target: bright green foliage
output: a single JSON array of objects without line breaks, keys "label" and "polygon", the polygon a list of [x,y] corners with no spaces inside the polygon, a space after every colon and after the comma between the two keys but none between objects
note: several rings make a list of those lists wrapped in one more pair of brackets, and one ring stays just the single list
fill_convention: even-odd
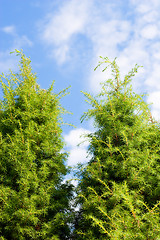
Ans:
[{"label": "bright green foliage", "polygon": [[53,240],[62,239],[66,239],[69,234],[70,210],[69,201],[72,196],[71,186],[66,184],[62,184],[62,178],[68,172],[65,166],[66,154],[62,152],[64,144],[62,137],[61,122],[61,114],[65,111],[60,105],[59,100],[65,91],[60,94],[53,93],[53,84],[48,90],[40,89],[36,82],[36,75],[32,73],[29,59],[22,52],[16,51],[21,58],[20,65],[20,73],[14,74],[11,70],[9,75],[6,76],[2,74],[0,79],[4,99],[0,101],[0,239],[10,240],[35,239]]},{"label": "bright green foliage", "polygon": [[89,93],[84,93],[91,108],[83,115],[82,120],[86,118],[93,118],[96,128],[95,132],[88,135],[90,143],[89,153],[93,156],[87,166],[80,170],[80,182],[78,188],[78,202],[80,206],[75,223],[76,232],[75,239],[88,239],[92,240],[101,239],[108,239],[117,240],[124,239],[147,240],[160,239],[160,130],[159,123],[153,121],[149,109],[142,96],[135,94],[132,90],[131,81],[138,69],[138,65],[125,77],[123,82],[120,78],[119,69],[115,60],[111,62],[106,58],[99,65],[106,62],[107,66],[104,70],[110,65],[113,75],[113,79],[110,79],[103,84],[101,93],[96,97],[92,97]]}]

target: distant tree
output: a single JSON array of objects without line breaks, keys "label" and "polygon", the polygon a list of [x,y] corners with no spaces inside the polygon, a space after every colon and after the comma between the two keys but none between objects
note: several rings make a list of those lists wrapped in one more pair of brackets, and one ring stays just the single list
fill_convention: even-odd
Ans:
[{"label": "distant tree", "polygon": [[16,74],[11,71],[9,75],[2,74],[0,81],[3,92],[3,98],[0,102],[0,239],[6,240],[39,239],[49,240],[54,239],[68,239],[70,232],[70,221],[71,215],[70,200],[72,197],[72,185],[62,183],[63,178],[67,173],[67,169],[65,163],[67,155],[63,150],[64,143],[62,137],[62,131],[61,127],[62,121],[61,116],[65,111],[61,106],[59,100],[65,94],[65,90],[58,94],[53,93],[53,83],[48,90],[42,90],[36,82],[37,77],[32,72],[29,59],[22,52],[16,50],[17,55],[21,56],[20,67],[20,72]]},{"label": "distant tree", "polygon": [[123,82],[120,78],[119,69],[115,60],[112,62],[106,57],[99,63],[98,67],[104,62],[107,66],[103,71],[109,66],[111,67],[113,78],[108,80],[103,84],[101,93],[96,98],[87,93],[84,93],[91,108],[82,116],[82,121],[87,118],[94,118],[95,132],[87,135],[90,142],[89,152],[92,157],[87,166],[83,167],[79,173],[79,179],[77,203],[79,204],[79,208],[75,222],[75,229],[73,239],[88,239],[92,240],[101,239],[126,239],[147,240],[160,239],[160,128],[159,123],[153,120],[149,109],[142,96],[134,93],[132,89],[131,81],[138,69],[137,65],[125,77]]}]

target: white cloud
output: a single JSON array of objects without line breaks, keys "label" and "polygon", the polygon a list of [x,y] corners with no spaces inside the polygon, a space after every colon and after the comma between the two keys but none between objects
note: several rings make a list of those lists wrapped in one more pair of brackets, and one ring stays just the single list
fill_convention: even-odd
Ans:
[{"label": "white cloud", "polygon": [[31,40],[25,35],[20,36],[17,32],[16,27],[13,25],[8,25],[10,26],[6,26],[1,29],[4,33],[12,35],[13,39],[13,45],[16,46],[14,47],[19,49],[24,45],[32,46],[33,44]]},{"label": "white cloud", "polygon": [[64,139],[67,145],[67,148],[69,148],[69,152],[70,152],[68,160],[68,165],[71,166],[75,165],[78,163],[82,163],[87,162],[87,148],[89,144],[89,143],[86,138],[85,135],[90,133],[90,131],[82,128],[76,128],[78,129],[71,130],[68,134],[64,135]]},{"label": "white cloud", "polygon": [[68,135],[64,135],[64,139],[67,143],[68,146],[77,147],[77,145],[81,143],[81,147],[87,147],[88,145],[87,139],[86,139],[85,135],[90,133],[90,131],[82,128],[76,128],[78,129],[71,130]]},{"label": "white cloud", "polygon": [[23,35],[21,36],[17,36],[14,40],[13,46],[14,45],[12,48],[16,49],[20,49],[25,46],[27,46],[31,47],[33,44],[33,43],[27,36]]},{"label": "white cloud", "polygon": [[[90,38],[93,44],[94,48],[94,56],[93,65],[95,66],[97,65],[97,61],[99,58],[99,56],[108,56],[112,61],[117,55],[118,57],[118,53],[117,46],[124,43],[127,40],[131,30],[130,23],[123,21],[115,20],[106,22],[101,19],[99,19],[97,26],[93,28],[95,29],[91,29]],[[89,79],[90,90],[91,89],[93,90],[92,91],[97,93],[100,89],[99,82],[103,81],[112,76],[109,72],[102,73],[99,72],[101,71],[92,72]]]},{"label": "white cloud", "polygon": [[145,83],[148,87],[148,88],[150,95],[156,90],[159,90],[160,88],[160,77],[159,70],[160,62],[156,61],[153,64],[151,73],[149,74],[148,72],[148,75],[145,81]]},{"label": "white cloud", "polygon": [[73,1],[65,2],[62,6],[59,11],[55,14],[49,14],[49,15],[43,24],[43,32],[41,28],[41,36],[44,41],[49,45],[50,45],[53,50],[52,52],[51,50],[52,55],[56,58],[57,62],[61,63],[61,64],[67,60],[69,56],[69,51],[71,44],[72,39],[71,38],[76,34],[84,32],[84,26],[88,15],[87,11],[89,3],[88,1],[83,2],[72,0]]},{"label": "white cloud", "polygon": [[152,10],[146,14],[142,15],[141,17],[141,21],[145,23],[149,23],[156,22],[157,18],[158,20],[159,15],[157,11],[156,10]]},{"label": "white cloud", "polygon": [[152,112],[153,117],[158,120],[160,120],[160,91],[154,91],[151,93],[150,94],[148,98],[148,103],[153,103]]},{"label": "white cloud", "polygon": [[141,4],[138,4],[137,9],[140,13],[145,13],[150,11],[150,6],[143,3],[139,3]]},{"label": "white cloud", "polygon": [[153,39],[158,36],[159,32],[159,31],[158,27],[154,24],[149,24],[143,28],[141,32],[142,37],[146,38],[147,39]]},{"label": "white cloud", "polygon": [[156,92],[152,92],[148,98],[148,102],[153,103],[154,101],[154,108],[159,109],[160,109],[160,91],[154,91]]},{"label": "white cloud", "polygon": [[12,54],[13,55],[10,55],[10,51],[2,51],[4,52],[0,52],[0,68],[1,72],[6,73],[7,73],[9,69],[12,69],[12,71],[16,70],[17,68],[18,61],[16,57]]},{"label": "white cloud", "polygon": [[20,36],[22,35],[17,34],[16,26],[12,25],[8,26],[6,26],[1,29],[1,31],[5,34],[10,34],[12,39],[12,45],[7,47],[9,48],[5,51],[0,51],[0,68],[1,72],[5,72],[4,73],[8,72],[9,69],[16,70],[17,70],[17,66],[18,60],[13,54],[11,55],[10,56],[10,52],[14,51],[16,49],[20,50],[21,49],[25,46],[27,46],[31,47],[33,44],[31,40],[25,35]]},{"label": "white cloud", "polygon": [[[144,0],[143,2],[140,0],[129,0],[126,7],[125,1],[121,1],[113,0],[112,2],[106,1],[102,1],[98,4],[94,1],[87,0],[85,1],[72,0],[70,1],[64,1],[57,12],[49,15],[40,30],[44,41],[49,45],[51,53],[60,64],[71,61],[69,60],[73,50],[79,44],[74,42],[78,34],[81,34],[86,37],[89,42],[92,49],[92,55],[90,59],[90,66],[96,66],[100,56],[108,56],[111,60],[118,56],[117,61],[123,76],[128,73],[136,63],[144,66],[144,67],[133,81],[134,88],[140,92],[147,91],[151,94],[156,89],[160,89],[160,82],[158,70],[160,65],[160,17],[159,13],[160,9],[160,0]],[[88,81],[88,85],[91,91],[96,93],[100,90],[99,82],[103,81],[110,76],[110,73],[101,73],[99,70],[94,72],[92,67]],[[87,47],[83,50],[87,52]],[[75,60],[75,65],[78,64]],[[74,65],[74,58],[72,62]]]},{"label": "white cloud", "polygon": [[16,29],[14,25],[9,25],[11,26],[4,26],[6,27],[2,28],[2,31],[8,34],[15,35],[16,33]]},{"label": "white cloud", "polygon": [[159,62],[160,58],[160,42],[155,42],[157,43],[153,43],[151,49],[152,55],[156,62],[158,60]]},{"label": "white cloud", "polygon": [[44,38],[47,42],[52,44],[53,43],[57,45],[61,44],[66,41],[75,33],[80,32],[82,31],[85,20],[85,16],[83,12],[83,6],[80,2],[80,4],[76,4],[76,1],[71,1],[69,4],[64,6],[64,8],[62,8],[59,14],[59,15],[51,17],[51,18],[45,27],[43,36]]},{"label": "white cloud", "polygon": [[138,10],[140,8],[141,10],[141,6],[144,8],[150,10],[147,8],[158,7],[160,4],[159,0],[153,0],[147,1],[149,0],[143,0],[143,4],[141,0],[130,0],[130,1],[134,6],[135,4],[135,6]]},{"label": "white cloud", "polygon": [[70,166],[73,166],[79,163],[86,163],[87,161],[87,157],[86,159],[87,155],[87,150],[84,148],[80,148],[76,147],[72,149],[71,148],[67,164]]},{"label": "white cloud", "polygon": [[[134,87],[140,92],[146,91],[150,91],[150,87],[152,86],[152,90],[160,86],[160,80],[158,74],[160,62],[160,45],[159,47],[160,36],[159,32],[160,26],[160,19],[159,15],[160,5],[157,1],[152,1],[148,6],[146,1],[142,7],[139,1],[131,1],[131,5],[132,9],[134,15],[130,18],[124,21],[125,17],[121,16],[117,21],[103,19],[99,17],[98,20],[97,25],[102,27],[93,27],[97,34],[95,38],[90,34],[94,47],[95,54],[94,55],[96,60],[98,55],[107,56],[112,60],[117,55],[117,62],[120,68],[120,72],[123,76],[128,73],[131,69],[137,63],[144,66],[144,68],[139,70],[140,73],[135,78],[133,82]],[[109,77],[110,77],[110,73],[100,73],[92,72],[89,79],[90,83],[90,89],[95,92],[99,91],[98,83]],[[93,32],[92,28],[91,30],[92,34]],[[118,10],[121,11],[121,8]]]}]

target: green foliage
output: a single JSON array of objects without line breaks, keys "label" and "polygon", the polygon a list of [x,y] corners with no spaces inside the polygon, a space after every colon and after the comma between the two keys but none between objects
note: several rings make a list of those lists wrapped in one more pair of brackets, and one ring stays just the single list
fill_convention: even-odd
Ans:
[{"label": "green foliage", "polygon": [[75,221],[75,228],[74,239],[88,239],[92,240],[101,239],[124,239],[147,240],[160,239],[160,159],[159,155],[160,151],[160,132],[159,124],[153,120],[148,105],[144,102],[143,97],[133,92],[131,82],[132,78],[139,68],[136,64],[134,69],[126,75],[123,81],[120,78],[119,70],[115,59],[112,63],[108,58],[104,58],[98,66],[104,63],[108,66],[104,68],[104,72],[110,65],[114,79],[109,79],[103,84],[101,93],[96,98],[87,93],[84,93],[91,108],[82,116],[82,120],[93,118],[95,126],[95,132],[87,135],[90,142],[89,152],[92,157],[87,166],[82,168],[80,171],[77,202],[80,206]]},{"label": "green foliage", "polygon": [[16,50],[17,55],[21,57],[20,66],[20,71],[17,75],[11,71],[9,75],[2,74],[0,81],[3,92],[3,100],[0,101],[0,196],[0,239],[10,240],[11,239],[19,240],[26,239],[50,239],[68,239],[70,232],[69,226],[71,215],[70,200],[72,197],[72,186],[68,184],[62,184],[63,176],[67,175],[67,169],[65,165],[67,154],[62,151],[64,145],[62,137],[62,132],[61,127],[62,121],[61,116],[65,111],[61,106],[59,102],[61,96],[65,94],[66,89],[59,94],[53,93],[53,83],[48,90],[41,89],[36,82],[36,75],[32,73],[29,59],[21,52]]}]

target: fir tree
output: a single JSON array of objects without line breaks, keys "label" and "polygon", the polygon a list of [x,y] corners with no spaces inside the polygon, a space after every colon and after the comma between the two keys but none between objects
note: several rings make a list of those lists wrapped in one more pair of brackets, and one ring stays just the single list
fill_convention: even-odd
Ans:
[{"label": "fir tree", "polygon": [[147,240],[160,239],[160,143],[160,132],[159,123],[153,120],[148,106],[145,102],[143,96],[133,93],[131,82],[132,78],[138,70],[137,64],[134,69],[126,75],[123,81],[120,78],[119,70],[115,59],[112,63],[108,58],[103,58],[98,67],[104,62],[107,66],[104,71],[110,66],[112,70],[113,78],[108,80],[103,84],[101,93],[96,98],[87,93],[84,93],[91,108],[83,115],[82,120],[93,118],[95,126],[95,132],[87,135],[90,143],[89,152],[92,157],[87,166],[83,167],[79,173],[78,197],[77,201],[80,207],[75,220],[75,233],[73,239],[88,239],[92,240],[101,239],[124,239]]},{"label": "fir tree", "polygon": [[69,225],[70,221],[70,200],[72,196],[72,186],[68,184],[62,184],[63,177],[68,172],[65,163],[67,155],[62,151],[64,145],[61,126],[62,122],[61,116],[65,111],[60,104],[60,98],[65,94],[65,90],[58,94],[53,93],[53,83],[48,90],[41,89],[36,82],[37,77],[32,72],[29,59],[22,52],[16,50],[17,55],[20,55],[20,72],[16,74],[11,71],[9,75],[2,74],[0,81],[3,92],[3,98],[0,102],[0,201],[0,239],[6,240],[39,239],[51,240],[52,239],[68,239],[70,231]]}]

